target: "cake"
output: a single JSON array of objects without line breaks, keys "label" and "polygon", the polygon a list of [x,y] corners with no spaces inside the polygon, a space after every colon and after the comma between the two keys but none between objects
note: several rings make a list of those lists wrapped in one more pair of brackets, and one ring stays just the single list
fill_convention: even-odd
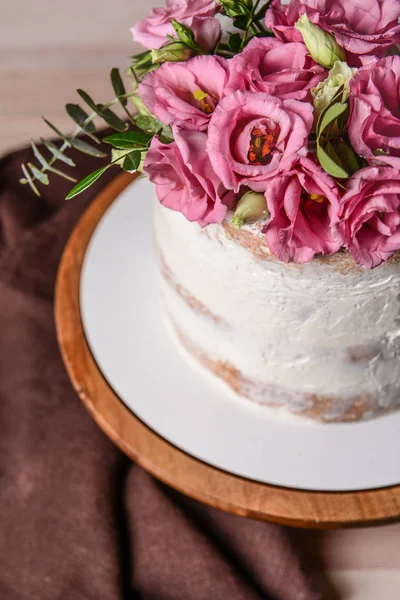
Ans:
[{"label": "cake", "polygon": [[[109,168],[118,166],[130,173],[144,172],[155,187],[155,240],[160,262],[165,310],[170,329],[191,358],[245,400],[320,422],[361,421],[400,408],[400,290],[400,3],[391,0],[367,1],[362,16],[360,0],[326,1],[184,0],[167,3],[155,9],[132,29],[134,39],[146,49],[131,58],[132,84],[128,92],[117,68],[110,73],[115,99],[100,105],[81,89],[77,92],[90,110],[87,114],[79,105],[67,104],[67,112],[77,126],[72,135],[61,135],[61,147],[45,141],[48,159],[31,143],[37,164],[22,164],[23,182],[39,194],[36,183],[47,184],[51,173],[72,177],[53,167],[55,161],[74,164],[64,153],[71,147],[94,156],[104,157],[92,119],[99,117],[116,132],[102,139],[111,148],[109,162],[76,184],[66,198],[74,198],[99,179]],[[124,121],[113,111],[119,103]],[[90,143],[79,138],[85,133]]]},{"label": "cake", "polygon": [[186,220],[183,215],[164,207],[156,200],[154,207],[154,236],[162,277],[162,292],[166,316],[182,345],[192,358],[244,399],[266,406],[286,409],[298,416],[326,423],[365,420],[400,408],[400,253],[375,269],[369,270],[357,265],[348,253],[342,252],[326,257],[318,256],[306,264],[284,263],[272,255],[261,232],[263,221],[237,230],[228,220],[202,228]]}]

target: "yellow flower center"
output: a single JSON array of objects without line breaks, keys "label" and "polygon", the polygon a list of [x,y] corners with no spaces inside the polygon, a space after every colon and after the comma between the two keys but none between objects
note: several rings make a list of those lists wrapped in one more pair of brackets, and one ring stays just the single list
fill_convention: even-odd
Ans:
[{"label": "yellow flower center", "polygon": [[211,114],[214,109],[212,100],[209,95],[209,94],[200,89],[194,91],[193,94],[194,99],[197,101],[199,107],[203,112],[207,114]]},{"label": "yellow flower center", "polygon": [[319,194],[310,194],[309,197],[309,199],[315,202],[320,204],[324,202],[325,198],[323,195]]}]

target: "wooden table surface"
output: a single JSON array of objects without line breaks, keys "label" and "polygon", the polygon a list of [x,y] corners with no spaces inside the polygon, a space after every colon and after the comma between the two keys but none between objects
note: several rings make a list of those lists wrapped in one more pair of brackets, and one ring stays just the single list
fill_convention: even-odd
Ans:
[{"label": "wooden table surface", "polygon": [[[113,96],[108,81],[108,73],[114,65],[122,69],[130,64],[126,57],[140,50],[132,41],[129,27],[148,13],[151,8],[160,4],[163,0],[120,0],[116,3],[99,2],[95,0],[70,0],[64,3],[47,0],[36,0],[33,9],[27,6],[26,0],[2,2],[0,25],[0,154],[27,144],[30,138],[38,139],[49,134],[40,117],[44,115],[61,129],[67,131],[72,129],[63,107],[68,102],[77,102],[76,88],[82,87],[99,101],[105,102]],[[324,600],[397,600],[400,595],[400,524],[363,529],[317,532],[293,530],[292,535],[295,543],[300,544],[307,563],[316,570],[323,581],[329,582]]]}]

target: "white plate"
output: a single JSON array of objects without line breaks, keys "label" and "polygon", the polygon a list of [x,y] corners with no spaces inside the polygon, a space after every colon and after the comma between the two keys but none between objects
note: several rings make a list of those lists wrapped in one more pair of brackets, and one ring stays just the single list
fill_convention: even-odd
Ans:
[{"label": "white plate", "polygon": [[376,488],[400,483],[400,412],[364,423],[323,425],[297,419],[287,418],[233,395],[222,385],[215,385],[211,377],[193,366],[178,350],[165,327],[158,292],[158,274],[152,248],[152,227],[151,218],[154,189],[145,178],[135,182],[124,191],[105,214],[92,238],[85,258],[81,281],[81,309],[85,332],[94,357],[107,380],[124,403],[146,424],[169,442],[197,458],[229,472],[251,479],[281,486],[324,491],[345,491]]}]

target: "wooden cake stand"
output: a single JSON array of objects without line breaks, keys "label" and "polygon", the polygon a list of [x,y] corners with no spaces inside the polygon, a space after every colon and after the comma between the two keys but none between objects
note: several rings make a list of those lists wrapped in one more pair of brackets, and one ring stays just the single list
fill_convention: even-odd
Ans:
[{"label": "wooden cake stand", "polygon": [[79,294],[81,269],[86,250],[92,235],[103,215],[123,189],[132,182],[134,176],[123,174],[113,181],[97,198],[88,209],[76,227],[64,252],[59,271],[56,289],[55,314],[59,343],[67,370],[77,393],[91,416],[116,445],[134,461],[158,479],[184,494],[204,503],[238,515],[295,526],[318,528],[373,524],[394,520],[400,516],[400,486],[361,492],[312,492],[278,487],[248,480],[220,470],[198,460],[173,446],[154,432],[132,413],[117,396],[105,380],[94,359],[88,345],[81,321]]}]

